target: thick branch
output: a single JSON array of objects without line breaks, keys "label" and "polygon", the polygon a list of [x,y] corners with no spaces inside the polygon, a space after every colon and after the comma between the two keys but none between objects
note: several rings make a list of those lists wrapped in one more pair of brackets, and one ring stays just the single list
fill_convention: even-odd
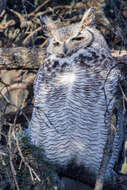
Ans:
[{"label": "thick branch", "polygon": [[[7,70],[16,69],[38,69],[41,63],[43,63],[43,62],[45,55],[45,50],[41,48],[32,48],[19,47],[15,48],[0,48],[0,69],[9,69]],[[123,68],[124,72],[126,69],[126,74],[127,72],[127,51],[122,51],[119,55],[119,51],[115,51],[115,50],[111,52],[113,56],[119,65],[120,68]]]},{"label": "thick branch", "polygon": [[40,48],[31,48],[33,49],[23,47],[20,47],[16,48],[0,48],[0,70],[3,69],[11,70],[12,69],[38,69],[40,65],[43,61],[45,56],[44,50],[43,50]]}]

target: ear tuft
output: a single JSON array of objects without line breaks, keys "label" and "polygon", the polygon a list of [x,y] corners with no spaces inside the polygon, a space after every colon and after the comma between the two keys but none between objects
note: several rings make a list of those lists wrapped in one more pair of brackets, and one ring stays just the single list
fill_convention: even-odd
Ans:
[{"label": "ear tuft", "polygon": [[[49,32],[50,32],[55,29],[57,28],[53,20],[47,16],[42,17],[40,18],[42,25],[42,27],[46,28],[46,30],[47,28]],[[45,25],[45,26],[44,27],[44,25]]]},{"label": "ear tuft", "polygon": [[91,24],[93,24],[94,20],[95,22],[96,7],[91,7],[91,8],[87,10],[84,14],[80,23],[81,27],[83,28]]}]

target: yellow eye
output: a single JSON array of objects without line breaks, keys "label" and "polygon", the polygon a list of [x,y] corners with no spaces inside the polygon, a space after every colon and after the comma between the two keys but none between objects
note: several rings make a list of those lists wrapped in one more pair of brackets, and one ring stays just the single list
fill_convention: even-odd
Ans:
[{"label": "yellow eye", "polygon": [[79,41],[85,38],[81,37],[76,37],[71,39],[73,40],[71,41]]},{"label": "yellow eye", "polygon": [[61,44],[58,42],[54,42],[53,45],[55,46],[59,46]]}]

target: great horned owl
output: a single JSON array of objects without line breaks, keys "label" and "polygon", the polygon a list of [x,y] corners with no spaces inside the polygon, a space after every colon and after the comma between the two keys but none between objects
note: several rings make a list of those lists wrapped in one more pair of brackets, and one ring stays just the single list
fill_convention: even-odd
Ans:
[{"label": "great horned owl", "polygon": [[[104,184],[111,184],[115,181],[116,175],[120,170],[122,161],[120,159],[121,155],[123,155],[124,137],[123,131],[124,115],[123,107],[119,95],[119,87],[120,73],[111,55],[105,40],[98,30],[93,26],[94,12],[95,8],[90,8],[84,15],[81,22],[58,28],[54,22],[50,18],[45,18],[45,23],[49,32],[49,43],[47,49],[47,57],[39,70],[36,79],[34,89],[34,107],[31,122],[31,139],[34,144],[42,147],[47,160],[53,164],[56,168],[56,170],[60,176],[66,176],[80,181],[84,183],[88,183],[94,185],[99,174],[101,167],[105,166],[104,180]],[[112,146],[110,146],[111,132],[113,130],[113,137]],[[110,152],[106,162],[105,156],[106,151]],[[112,118],[115,118],[114,123],[112,122]]]}]

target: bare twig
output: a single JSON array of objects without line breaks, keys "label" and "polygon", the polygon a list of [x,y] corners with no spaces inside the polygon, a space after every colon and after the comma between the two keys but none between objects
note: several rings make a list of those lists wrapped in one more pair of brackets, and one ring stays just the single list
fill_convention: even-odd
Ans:
[{"label": "bare twig", "polygon": [[47,14],[51,12],[51,9],[48,7],[45,11],[39,12],[37,12],[35,16],[36,18]]},{"label": "bare twig", "polygon": [[0,24],[0,32],[2,32],[8,28],[9,27],[15,25],[15,21],[14,20],[10,20],[4,24]]},{"label": "bare twig", "polygon": [[46,39],[41,46],[41,48],[45,48],[43,47],[48,43],[48,39]]},{"label": "bare twig", "polygon": [[42,27],[41,26],[39,27],[35,30],[30,33],[23,41],[23,43],[22,41],[23,45],[26,45],[30,39],[31,37],[32,39],[33,35],[42,30]]},{"label": "bare twig", "polygon": [[39,6],[31,13],[26,16],[30,17],[33,16],[43,7],[49,2],[51,1],[49,0],[44,1],[40,6]]},{"label": "bare twig", "polygon": [[31,24],[31,21],[30,23],[24,19],[24,17],[18,12],[12,9],[8,9],[19,18],[21,24],[20,25],[21,28],[28,26],[28,24]]},{"label": "bare twig", "polygon": [[11,170],[13,177],[17,190],[20,190],[16,177],[17,173],[16,175],[16,171],[13,164],[13,157],[12,153],[11,140],[11,135],[12,131],[11,127],[10,127],[8,135],[8,145],[9,155],[9,159]]},{"label": "bare twig", "polygon": [[2,18],[3,17],[5,13],[5,9],[1,12],[0,17]]},{"label": "bare twig", "polygon": [[127,98],[125,94],[121,85],[120,83],[119,85],[123,98],[123,103],[124,111],[126,111],[126,107],[125,102],[127,103]]},{"label": "bare twig", "polygon": [[54,6],[54,10],[59,9],[71,9],[73,7],[70,5],[59,5],[55,7]]},{"label": "bare twig", "polygon": [[127,103],[127,98],[125,94],[121,85],[120,83],[119,86],[122,93],[124,99]]},{"label": "bare twig", "polygon": [[105,86],[108,78],[111,72],[116,66],[113,66],[109,71],[107,74],[106,79],[105,79],[103,88],[104,92],[105,102],[105,106],[106,110],[105,111],[105,116],[104,118],[105,128],[109,129],[108,130],[108,134],[106,143],[104,149],[104,151],[102,159],[99,170],[97,177],[95,186],[94,190],[102,190],[104,182],[104,178],[107,167],[108,164],[112,154],[112,151],[114,139],[114,129],[111,124],[108,123],[111,122],[111,114],[109,110],[109,106],[111,101],[113,100],[111,99],[108,103],[107,100],[107,95]]},{"label": "bare twig", "polygon": [[21,158],[22,161],[29,170],[31,177],[32,181],[38,180],[40,183],[41,180],[37,174],[33,169],[28,163],[25,159],[22,153],[19,143],[18,139],[15,134],[15,133],[14,129],[12,134],[16,142],[17,148],[19,152],[19,154]]}]

